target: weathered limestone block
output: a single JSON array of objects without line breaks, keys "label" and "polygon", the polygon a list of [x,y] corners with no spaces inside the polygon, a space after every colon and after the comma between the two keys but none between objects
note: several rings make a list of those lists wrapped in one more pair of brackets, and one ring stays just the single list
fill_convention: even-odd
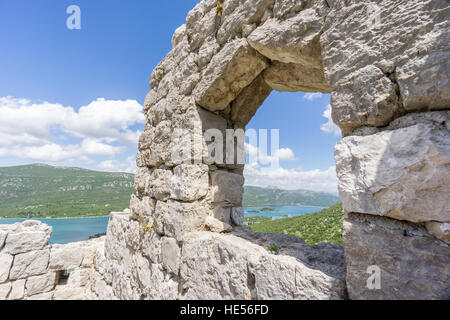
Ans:
[{"label": "weathered limestone block", "polygon": [[[348,214],[344,222],[344,242],[347,265],[347,286],[350,299],[448,299],[450,295],[450,268],[450,246],[428,234],[422,226],[386,218],[360,214]],[[374,271],[368,270],[369,266],[377,266],[380,270],[380,289],[376,289],[375,284],[370,278]]]},{"label": "weathered limestone block", "polygon": [[24,298],[25,292],[25,284],[26,280],[24,279],[20,279],[22,280],[18,280],[11,282],[11,290],[7,298],[7,300],[20,300]]},{"label": "weathered limestone block", "polygon": [[263,55],[270,59],[286,63],[302,64],[309,67],[322,68],[322,63],[321,50],[319,40],[319,36],[323,28],[323,19],[314,8],[309,8],[301,11],[293,17],[285,20],[274,19],[270,19],[254,31],[248,38],[250,45]]},{"label": "weathered limestone block", "polygon": [[52,231],[51,227],[40,222],[32,220],[29,220],[22,223],[17,223],[12,226],[5,243],[4,247],[3,252],[8,253],[15,255],[16,254],[28,252],[34,250],[40,250],[47,246]]},{"label": "weathered limestone block", "polygon": [[312,67],[308,65],[289,63],[282,63],[275,60],[263,73],[263,77],[265,81],[272,89],[283,92],[295,92],[299,91],[312,92],[330,92],[330,89],[324,76],[323,69],[318,67]]},{"label": "weathered limestone block", "polygon": [[230,0],[224,2],[223,13],[220,28],[217,33],[217,38],[220,43],[223,44],[233,37],[242,33],[246,26],[250,24],[259,22],[267,10],[274,4],[275,0]]},{"label": "weathered limestone block", "polygon": [[226,44],[218,54],[214,56],[206,69],[202,73],[202,78],[194,90],[193,94],[197,103],[201,106],[211,111],[223,110],[227,107],[229,103],[235,99],[241,91],[251,83],[267,66],[265,59],[249,46],[245,39],[238,39]]},{"label": "weathered limestone block", "polygon": [[213,232],[222,233],[230,232],[232,229],[232,227],[228,224],[221,221],[211,216],[207,216],[205,220],[205,227],[211,231]]},{"label": "weathered limestone block", "polygon": [[0,300],[6,300],[7,296],[8,296],[11,290],[11,282],[7,282],[3,284],[0,284]]},{"label": "weathered limestone block", "polygon": [[171,170],[163,169],[155,169],[152,173],[150,183],[150,189],[151,187],[153,197],[158,200],[165,200],[169,199],[171,191],[171,183],[173,174]]},{"label": "weathered limestone block", "polygon": [[181,279],[183,279],[181,299],[312,299],[343,299],[345,295],[345,285],[342,280],[328,275],[320,271],[308,267],[298,260],[292,257],[272,254],[262,247],[242,238],[232,235],[225,235],[214,233],[203,232],[190,234],[185,238],[182,250]]},{"label": "weathered limestone block", "polygon": [[77,288],[65,286],[66,285],[60,285],[62,286],[57,286],[54,292],[53,299],[54,300],[85,300],[86,297],[84,288]]},{"label": "weathered limestone block", "polygon": [[123,252],[126,248],[125,237],[125,231],[130,220],[130,215],[126,213],[111,213],[108,225],[106,238],[105,245],[105,255],[108,260],[117,261],[121,261]]},{"label": "weathered limestone block", "polygon": [[175,200],[192,201],[198,200],[206,195],[208,191],[209,181],[208,166],[204,164],[192,165],[182,164],[175,167],[173,171],[173,175],[171,179],[170,192],[170,197]]},{"label": "weathered limestone block", "polygon": [[141,199],[140,199],[134,195],[132,195],[130,201],[131,218],[139,220],[142,218],[146,218],[148,221],[152,219],[155,204],[155,200],[147,196],[146,196]]},{"label": "weathered limestone block", "polygon": [[89,283],[92,272],[90,269],[78,268],[71,272],[67,282],[67,286],[76,288],[81,287],[86,287]]},{"label": "weathered limestone block", "polygon": [[231,220],[235,226],[242,226],[244,223],[244,215],[245,213],[243,208],[241,207],[233,207],[231,213]]},{"label": "weathered limestone block", "polygon": [[158,285],[153,285],[149,287],[146,293],[147,295],[147,299],[154,300],[174,300],[178,298],[178,291],[179,285],[177,279],[172,275],[164,271],[162,265],[152,264],[150,268],[151,274],[151,278],[150,280],[152,284],[158,283]]},{"label": "weathered limestone block", "polygon": [[[383,126],[391,121],[399,107],[409,110],[429,110],[446,108],[449,104],[448,59],[448,20],[450,8],[445,0],[387,0],[380,3],[367,3],[358,1],[336,2],[325,20],[324,32],[320,38],[325,72],[332,91],[333,120],[343,129],[344,134],[349,134],[356,127],[367,124]],[[371,66],[379,68],[385,79],[371,71],[370,77],[360,75],[360,71]],[[387,81],[392,81],[395,92],[399,90],[397,101],[388,101],[394,97]],[[381,90],[373,90],[374,85]],[[362,95],[365,106],[360,100]]]},{"label": "weathered limestone block", "polygon": [[158,233],[180,240],[182,239],[185,233],[198,230],[203,224],[208,211],[202,204],[194,202],[190,203],[170,200],[166,202],[158,201],[156,205],[155,213],[156,229]]},{"label": "weathered limestone block", "polygon": [[305,6],[306,5],[306,1],[291,0],[276,0],[274,5],[273,12],[273,16],[277,18],[282,20],[283,19],[292,17],[302,10]]},{"label": "weathered limestone block", "polygon": [[12,264],[13,260],[13,256],[5,253],[0,253],[0,283],[2,283],[8,280],[9,274]]},{"label": "weathered limestone block", "polygon": [[43,274],[47,272],[47,267],[49,263],[49,250],[37,250],[26,253],[19,254],[14,257],[13,265],[10,271],[10,280],[22,279],[37,275]]},{"label": "weathered limestone block", "polygon": [[141,194],[141,195],[152,196],[151,191],[150,185],[152,170],[146,167],[138,167],[135,174],[134,185],[134,190],[135,190]]},{"label": "weathered limestone block", "polygon": [[228,171],[222,170],[215,170],[210,173],[211,179],[211,183],[212,201],[215,203],[221,203],[226,204],[232,206],[240,206],[242,202],[244,179],[243,175],[236,174]]},{"label": "weathered limestone block", "polygon": [[214,217],[222,221],[227,224],[231,225],[231,207],[238,207],[242,206],[243,187],[244,183],[244,176],[223,170],[215,170],[210,173],[211,179],[211,194],[213,206]]},{"label": "weathered limestone block", "polygon": [[136,159],[138,164],[140,166],[156,167],[163,164],[169,158],[170,154],[169,144],[171,140],[172,134],[172,127],[170,121],[164,120],[166,121],[161,121],[157,126],[145,129],[141,136],[139,141],[140,159]]},{"label": "weathered limestone block", "polygon": [[348,78],[339,80],[344,83],[340,87],[333,90],[331,95],[332,115],[333,121],[343,130],[344,136],[349,134],[353,129],[363,125],[382,126],[387,125],[398,111],[401,105],[397,90],[399,86],[383,73],[383,71],[375,66],[371,65],[360,69],[352,73]]},{"label": "weathered limestone block", "polygon": [[50,258],[49,269],[56,270],[68,270],[80,267],[81,263],[83,259],[83,255],[82,242],[76,243],[71,243],[63,245],[56,244],[52,246],[50,254]]},{"label": "weathered limestone block", "polygon": [[26,283],[26,287],[27,295],[31,296],[52,291],[55,287],[57,280],[57,273],[51,271],[43,275],[31,277],[27,279]]},{"label": "weathered limestone block", "polygon": [[212,0],[208,0],[206,1],[202,1],[195,6],[188,14],[186,20],[186,35],[188,39],[190,48],[193,51],[199,48],[206,38],[213,36],[216,30],[216,22],[215,18],[216,14],[216,1]]},{"label": "weathered limestone block", "polygon": [[31,296],[28,297],[27,300],[53,300],[53,292],[47,292],[45,293],[39,294]]},{"label": "weathered limestone block", "polygon": [[186,26],[184,23],[183,25],[177,28],[174,33],[172,39],[171,43],[173,48],[180,42],[185,35],[186,33]]},{"label": "weathered limestone block", "polygon": [[[450,202],[448,201],[450,192],[450,133],[442,122],[431,122],[424,117],[416,116],[415,120],[416,124],[401,128],[383,131],[375,134],[364,136],[348,136],[336,145],[335,152],[336,165],[339,182],[339,190],[345,211],[387,216],[397,219],[418,222],[434,221],[443,222],[450,222]],[[400,118],[397,123],[402,124]]]},{"label": "weathered limestone block", "polygon": [[1,230],[0,228],[0,251],[1,251],[5,243],[6,238],[7,236],[7,232],[8,234],[7,230]]},{"label": "weathered limestone block", "polygon": [[177,242],[174,238],[163,237],[161,243],[161,263],[164,269],[174,274],[178,274],[180,259],[180,248]]},{"label": "weathered limestone block", "polygon": [[429,222],[426,223],[426,228],[428,232],[437,238],[449,244],[450,244],[450,223]]},{"label": "weathered limestone block", "polygon": [[[231,118],[235,126],[239,128],[244,128],[255,114],[257,110],[262,104],[269,95],[271,93],[272,89],[266,82],[262,76],[258,76],[251,84],[242,90],[242,91],[232,103],[231,106]],[[266,69],[267,70],[272,69],[272,66]]]},{"label": "weathered limestone block", "polygon": [[150,232],[152,233],[146,233],[143,235],[142,242],[142,246],[141,251],[143,256],[147,257],[152,263],[157,264],[161,263],[160,259],[161,249],[161,236],[155,232]]}]

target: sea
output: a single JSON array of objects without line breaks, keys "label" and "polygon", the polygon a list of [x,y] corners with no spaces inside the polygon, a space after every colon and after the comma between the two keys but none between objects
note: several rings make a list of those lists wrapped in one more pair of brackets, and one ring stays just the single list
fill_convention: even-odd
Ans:
[{"label": "sea", "polygon": [[[52,227],[53,231],[50,239],[50,243],[55,244],[64,244],[72,242],[83,241],[89,239],[89,237],[101,234],[106,233],[109,216],[103,217],[71,218],[39,219],[32,219],[34,220],[38,220]],[[274,220],[317,212],[325,208],[326,207],[308,206],[268,206],[264,207],[254,207],[244,208],[245,216],[250,217],[260,216],[272,218]],[[18,222],[22,222],[27,219],[0,219],[0,224],[12,224]]]}]

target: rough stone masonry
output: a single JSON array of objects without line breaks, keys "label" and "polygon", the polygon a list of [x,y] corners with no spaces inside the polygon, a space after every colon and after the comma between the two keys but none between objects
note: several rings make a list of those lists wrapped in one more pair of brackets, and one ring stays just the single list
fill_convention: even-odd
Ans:
[{"label": "rough stone masonry", "polygon": [[[208,0],[199,3],[187,16],[186,24],[177,29],[172,40],[173,48],[153,71],[145,103],[146,127],[140,138],[134,193],[130,202],[130,211],[111,214],[99,278],[95,277],[103,288],[96,298],[134,299],[450,299],[450,86],[448,78],[450,71],[450,7],[446,0],[225,0],[219,16],[216,1]],[[310,247],[299,239],[282,235],[258,235],[242,226],[243,165],[205,159],[210,141],[204,139],[203,132],[212,128],[221,130],[244,128],[272,90],[331,93],[332,118],[342,130],[343,140],[336,145],[335,156],[339,189],[346,215],[344,223],[344,248],[325,243]],[[379,286],[368,285],[372,276],[378,277]],[[274,243],[279,249],[276,254],[266,249]],[[177,129],[183,129],[183,135],[176,134]]]}]

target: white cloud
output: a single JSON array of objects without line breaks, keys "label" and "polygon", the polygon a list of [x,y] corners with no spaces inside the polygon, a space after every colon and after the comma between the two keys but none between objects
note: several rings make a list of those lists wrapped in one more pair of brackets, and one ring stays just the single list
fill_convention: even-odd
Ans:
[{"label": "white cloud", "polygon": [[244,174],[246,179],[246,185],[259,186],[263,187],[272,186],[276,186],[280,188],[293,190],[298,189],[303,189],[337,194],[337,179],[334,165],[326,170],[317,170],[304,171],[297,169],[286,169],[281,167],[272,171],[265,170],[254,163],[245,166]]},{"label": "white cloud", "polygon": [[331,133],[335,135],[341,135],[341,131],[339,127],[333,122],[331,114],[332,113],[331,106],[332,105],[328,104],[323,114],[323,115],[328,121],[322,125],[321,126],[321,130],[327,133]]},{"label": "white cloud", "polygon": [[279,161],[288,161],[295,160],[296,158],[294,152],[289,148],[281,148],[275,151],[275,154],[272,156],[266,155],[259,150],[259,148],[253,145],[246,143],[245,144],[245,149],[247,154],[251,156],[257,156],[257,160],[263,163],[267,163],[278,160]]},{"label": "white cloud", "polygon": [[97,165],[100,170],[114,172],[120,172],[135,173],[136,171],[136,163],[134,157],[129,156],[131,157],[126,158],[125,161],[113,160],[107,160],[102,162]]},{"label": "white cloud", "polygon": [[313,100],[321,98],[323,95],[322,93],[318,92],[309,92],[304,95],[304,97],[306,100],[313,101]]},{"label": "white cloud", "polygon": [[77,111],[72,107],[48,102],[34,103],[27,99],[19,99],[12,97],[0,97],[0,157],[27,159],[35,161],[53,162],[70,161],[76,159],[92,164],[93,160],[88,156],[102,156],[113,157],[124,152],[130,148],[136,148],[141,131],[132,128],[135,126],[145,124],[145,119],[141,106],[136,100],[107,100],[100,98],[81,108]]}]

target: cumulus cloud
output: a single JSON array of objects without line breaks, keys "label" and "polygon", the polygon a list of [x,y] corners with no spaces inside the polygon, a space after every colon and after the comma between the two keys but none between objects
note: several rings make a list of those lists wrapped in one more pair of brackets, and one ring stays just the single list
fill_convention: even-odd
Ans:
[{"label": "cumulus cloud", "polygon": [[130,156],[131,157],[127,157],[124,161],[114,160],[115,159],[110,160],[106,160],[99,163],[98,166],[99,169],[104,171],[115,172],[120,172],[135,173],[137,168],[136,163],[134,157]]},{"label": "cumulus cloud", "polygon": [[248,185],[264,187],[271,186],[276,186],[283,189],[295,190],[296,189],[303,189],[321,192],[327,192],[337,194],[337,179],[334,165],[326,170],[321,170],[317,169],[308,171],[304,171],[299,168],[295,169],[286,169],[281,167],[274,170],[266,170],[255,163],[245,166],[244,174],[246,179],[246,184]]},{"label": "cumulus cloud", "polygon": [[323,95],[322,93],[316,92],[309,92],[304,95],[304,97],[306,100],[313,101],[313,100],[321,98]]},{"label": "cumulus cloud", "polygon": [[[58,162],[76,159],[90,163],[94,162],[89,156],[98,156],[113,157],[124,152],[130,148],[136,148],[141,131],[131,128],[146,123],[141,104],[134,100],[107,100],[100,98],[76,110],[72,107],[56,103],[43,102],[35,103],[27,99],[20,99],[12,97],[0,97],[0,157],[27,159],[37,161]],[[62,143],[58,140],[70,140],[70,143]]]},{"label": "cumulus cloud", "polygon": [[323,118],[324,116],[328,121],[322,125],[321,124],[321,129],[322,131],[327,133],[331,133],[335,135],[341,135],[341,131],[339,127],[333,122],[331,114],[332,110],[331,111],[331,106],[332,105],[328,104],[323,114]]},{"label": "cumulus cloud", "polygon": [[245,144],[245,149],[247,154],[251,156],[255,156],[254,160],[259,161],[263,163],[268,163],[274,161],[288,161],[295,160],[296,158],[294,152],[289,148],[281,148],[275,151],[274,155],[267,155],[260,151],[259,148],[253,145],[246,143]]}]

